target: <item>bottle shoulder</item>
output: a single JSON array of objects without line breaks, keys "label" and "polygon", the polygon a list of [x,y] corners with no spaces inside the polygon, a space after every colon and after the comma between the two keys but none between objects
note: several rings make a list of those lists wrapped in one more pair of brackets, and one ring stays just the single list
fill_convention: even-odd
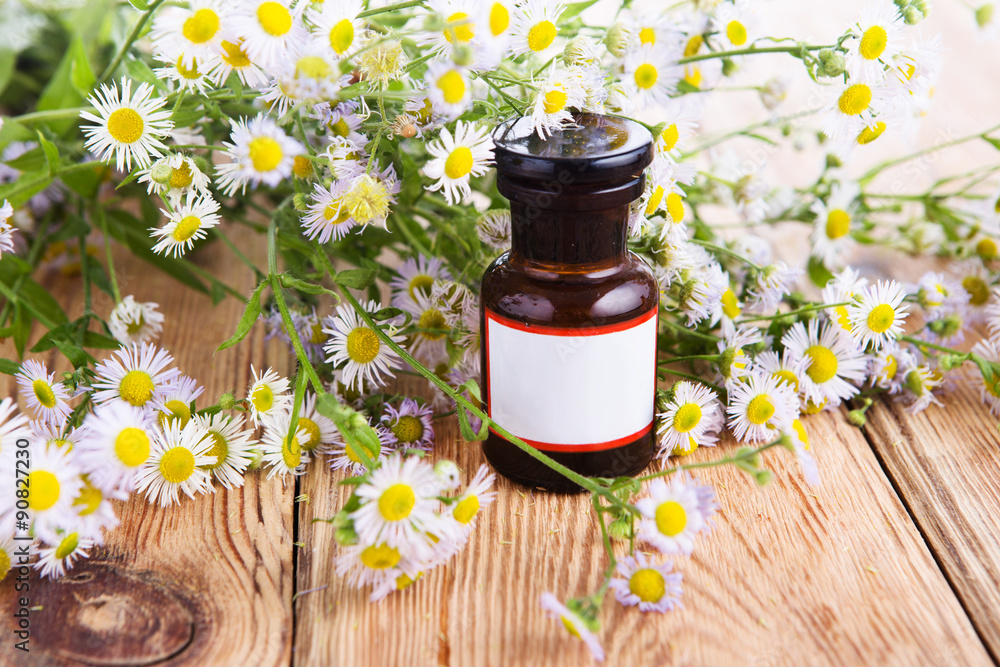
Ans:
[{"label": "bottle shoulder", "polygon": [[496,314],[523,322],[570,327],[582,327],[618,323],[647,313],[659,305],[658,284],[649,265],[634,253],[629,253],[619,265],[589,271],[583,266],[580,271],[546,271],[513,263],[506,252],[493,262],[483,276],[481,294],[482,306]]}]

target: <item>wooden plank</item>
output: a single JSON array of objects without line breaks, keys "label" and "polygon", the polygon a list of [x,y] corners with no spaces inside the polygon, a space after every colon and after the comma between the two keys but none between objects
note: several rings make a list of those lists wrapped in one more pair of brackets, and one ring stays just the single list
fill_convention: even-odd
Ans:
[{"label": "wooden plank", "polygon": [[[822,487],[811,489],[801,480],[794,457],[783,451],[765,457],[777,480],[765,490],[734,469],[713,470],[702,474],[720,493],[721,512],[712,533],[699,541],[693,558],[676,561],[684,577],[684,608],[664,615],[645,615],[607,599],[601,636],[610,664],[990,664],[989,656],[863,438],[838,412],[809,417],[807,424],[824,479]],[[564,598],[594,592],[606,563],[587,497],[537,493],[500,481],[498,501],[484,513],[467,549],[451,563],[377,605],[367,602],[367,592],[348,589],[332,572],[335,549],[330,526],[311,519],[331,517],[348,495],[335,486],[341,476],[316,468],[302,482],[310,502],[299,506],[299,538],[308,546],[299,554],[298,591],[313,590],[296,601],[295,665],[358,664],[403,665],[589,665],[588,652],[539,610],[540,593],[549,590]],[[469,474],[483,461],[478,445],[461,442],[453,418],[440,424],[436,456],[452,458]]]},{"label": "wooden plank", "polygon": [[[123,525],[109,535],[107,544],[58,582],[41,581],[32,574],[31,603],[42,607],[32,615],[31,665],[92,664],[253,665],[287,664],[290,659],[292,624],[292,486],[251,473],[242,489],[229,491],[217,486],[217,492],[167,509],[156,508],[138,496],[115,507]],[[201,381],[207,390],[200,402],[209,404],[223,391],[246,387],[252,362],[288,373],[289,354],[281,344],[265,344],[260,326],[241,345],[216,355],[213,350],[231,333],[244,305],[230,298],[214,309],[208,298],[182,286],[121,252],[116,259],[122,293],[158,302],[166,318],[161,344],[174,354],[178,368]],[[219,243],[197,252],[192,258],[228,283],[249,294],[254,276]],[[83,311],[80,279],[51,274],[44,277],[47,287],[74,317]],[[13,609],[13,580],[9,577],[0,588],[0,608]],[[94,310],[106,315],[113,305],[107,297],[96,295]],[[15,394],[15,382],[5,376],[0,386],[5,396]],[[263,257],[263,247],[256,235],[251,249],[256,257]],[[58,355],[48,354],[42,359],[52,366]],[[0,351],[13,358],[10,342]],[[11,618],[5,613],[2,627],[6,630]]]}]

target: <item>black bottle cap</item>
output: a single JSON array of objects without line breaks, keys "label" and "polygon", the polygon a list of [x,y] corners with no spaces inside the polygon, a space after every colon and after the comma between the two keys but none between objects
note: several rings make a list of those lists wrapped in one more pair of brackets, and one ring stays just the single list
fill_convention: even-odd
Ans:
[{"label": "black bottle cap", "polygon": [[644,185],[643,170],[652,162],[654,153],[652,136],[646,128],[637,122],[616,116],[584,113],[574,115],[574,124],[554,131],[544,140],[535,132],[531,117],[522,117],[505,122],[495,129],[492,136],[495,144],[494,156],[498,174],[498,190],[511,200],[522,200],[537,192],[574,194],[586,189],[589,194],[606,193],[608,206],[626,204],[641,196]]}]

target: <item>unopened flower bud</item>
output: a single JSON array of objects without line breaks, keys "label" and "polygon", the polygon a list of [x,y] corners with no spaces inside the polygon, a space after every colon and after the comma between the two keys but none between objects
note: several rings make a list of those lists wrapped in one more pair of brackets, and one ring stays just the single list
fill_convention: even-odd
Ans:
[{"label": "unopened flower bud", "polygon": [[632,520],[630,516],[626,515],[612,521],[608,526],[609,536],[612,540],[621,541],[626,541],[632,539]]},{"label": "unopened flower bud", "polygon": [[615,56],[621,58],[624,54],[628,45],[628,35],[626,30],[620,22],[616,22],[608,30],[605,40],[605,44],[609,51]]},{"label": "unopened flower bud", "polygon": [[455,64],[465,67],[471,66],[476,61],[476,53],[472,48],[466,45],[460,45],[453,48],[452,55],[452,59]]},{"label": "unopened flower bud", "polygon": [[195,165],[200,172],[208,174],[211,170],[211,166],[207,159],[203,156],[197,155],[192,158],[194,161]]},{"label": "unopened flower bud", "polygon": [[984,28],[990,25],[993,20],[995,6],[991,3],[986,3],[978,8],[975,12],[975,19],[977,24],[980,28]]},{"label": "unopened flower bud", "polygon": [[835,169],[843,166],[843,162],[837,155],[833,154],[826,154],[826,165],[828,169]]},{"label": "unopened flower bud", "polygon": [[820,51],[818,56],[819,62],[818,74],[828,77],[836,77],[840,76],[844,73],[846,66],[845,57],[840,53],[827,48]]},{"label": "unopened flower bud", "polygon": [[865,411],[860,409],[856,409],[848,412],[848,419],[851,424],[859,428],[866,426],[866,420]]},{"label": "unopened flower bud", "polygon": [[902,14],[905,22],[908,25],[914,25],[920,22],[924,18],[924,14],[920,10],[913,6],[910,6],[905,9]]},{"label": "unopened flower bud", "polygon": [[230,410],[235,407],[236,401],[234,394],[231,392],[225,392],[218,397],[217,403],[222,410]]},{"label": "unopened flower bud", "polygon": [[262,463],[263,452],[259,448],[251,450],[252,457],[249,465],[249,469],[254,470],[259,469]]},{"label": "unopened flower bud", "polygon": [[926,17],[929,13],[930,3],[926,0],[910,0],[909,5],[918,10]]},{"label": "unopened flower bud", "polygon": [[759,470],[755,475],[756,482],[760,486],[765,486],[771,483],[773,476],[770,470]]},{"label": "unopened flower bud", "polygon": [[297,193],[293,195],[293,202],[294,208],[298,211],[303,212],[308,209],[308,205],[309,199],[307,195],[303,193]]},{"label": "unopened flower bud", "polygon": [[722,72],[724,76],[729,77],[733,76],[739,69],[739,65],[733,60],[728,58],[724,58],[723,63]]},{"label": "unopened flower bud", "polygon": [[450,491],[457,489],[460,484],[460,472],[458,466],[453,461],[447,460],[440,460],[434,466],[434,471],[436,476],[443,483],[445,490]]},{"label": "unopened flower bud", "polygon": [[583,34],[578,36],[569,41],[563,51],[563,60],[566,67],[579,66],[590,64],[597,56],[596,51],[592,43]]},{"label": "unopened flower bud", "polygon": [[162,162],[157,162],[150,171],[150,178],[156,183],[163,185],[169,184],[173,174],[173,168]]}]

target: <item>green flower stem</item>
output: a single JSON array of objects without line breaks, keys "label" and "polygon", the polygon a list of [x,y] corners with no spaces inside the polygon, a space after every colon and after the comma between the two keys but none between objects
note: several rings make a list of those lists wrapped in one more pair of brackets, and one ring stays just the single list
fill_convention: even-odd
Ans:
[{"label": "green flower stem", "polygon": [[82,112],[93,112],[96,110],[91,106],[77,107],[37,111],[10,118],[11,121],[20,124],[29,125],[57,120],[74,119],[78,117]]},{"label": "green flower stem", "polygon": [[755,449],[735,454],[731,456],[704,462],[680,465],[654,473],[636,478],[636,481],[641,482],[649,481],[654,479],[672,474],[682,470],[690,470],[702,468],[718,467],[724,465],[733,464],[750,459],[771,448],[782,444],[782,440],[778,439]]},{"label": "green flower stem", "polygon": [[[51,221],[51,217],[44,217],[37,229],[28,253],[27,260],[32,269],[37,268],[41,260],[46,244],[44,243]],[[0,312],[0,326],[6,325],[12,306],[18,302],[17,296],[25,279],[31,272],[19,274],[13,283],[7,296],[7,301]]]},{"label": "green flower stem", "polygon": [[669,364],[693,361],[709,361],[711,362],[718,361],[720,355],[716,354],[706,354],[704,355],[691,355],[674,357],[663,361],[658,364],[661,366]]},{"label": "green flower stem", "polygon": [[157,8],[164,3],[165,0],[154,0],[149,6],[147,10],[143,13],[119,49],[114,58],[102,74],[96,83],[95,88],[106,82],[110,78],[121,63],[127,53],[141,33],[143,28]]},{"label": "green flower stem", "polygon": [[686,336],[696,338],[713,344],[722,339],[713,335],[689,329],[678,323],[666,317],[660,316],[660,322],[666,325],[675,331]]},{"label": "green flower stem", "polygon": [[690,242],[701,246],[711,251],[729,256],[743,263],[757,271],[761,271],[762,268],[743,256],[727,248],[709,242],[691,238]]},{"label": "green flower stem", "polygon": [[218,236],[232,251],[240,260],[254,272],[255,281],[260,281],[265,277],[265,273],[256,266],[232,241],[224,231],[223,232],[220,225],[213,229],[214,234]]},{"label": "green flower stem", "polygon": [[362,307],[349,290],[340,285],[340,290],[345,299],[351,304],[362,319],[378,336],[386,346],[391,349],[426,379],[438,387],[466,410],[479,418],[485,423],[492,425],[499,434],[533,458],[590,492],[607,498],[612,505],[634,513],[639,511],[632,505],[621,501],[609,489],[589,478],[583,476],[560,464],[515,436],[494,421],[480,409],[415,359],[385,333]]},{"label": "green flower stem", "polygon": [[752,316],[740,319],[736,324],[742,324],[757,321],[765,321],[779,319],[786,317],[791,317],[824,309],[852,305],[853,301],[828,304],[822,303],[817,303],[790,311],[776,313],[772,315],[762,316]]},{"label": "green flower stem", "polygon": [[107,268],[113,295],[116,305],[122,301],[121,295],[119,290],[111,245],[111,238],[107,228],[107,222],[105,216],[104,208],[100,204],[96,204],[94,210],[96,219],[103,238],[106,256]]},{"label": "green flower stem", "polygon": [[697,382],[715,391],[719,395],[720,399],[726,396],[725,390],[717,385],[700,377],[686,373],[664,368],[662,371],[667,374]]},{"label": "green flower stem", "polygon": [[358,14],[358,18],[366,18],[368,17],[414,7],[420,7],[424,5],[424,0],[408,0],[403,2],[387,5],[383,7],[371,9],[365,11]]},{"label": "green flower stem", "polygon": [[986,130],[961,137],[957,139],[928,147],[903,156],[882,162],[871,169],[858,179],[859,184],[864,185],[869,182],[884,170],[937,151],[971,141],[978,139],[983,139],[989,134],[1000,129],[1000,123]]},{"label": "green flower stem", "polygon": [[757,48],[752,46],[748,48],[728,51],[721,51],[695,55],[679,59],[677,62],[680,65],[717,58],[727,58],[739,56],[766,53],[787,53],[795,55],[810,51],[815,51],[834,48],[836,45],[820,45],[816,46],[801,44],[796,44],[792,46],[781,46]]},{"label": "green flower stem", "polygon": [[[966,355],[971,353],[961,351],[956,349],[924,341],[909,335],[902,335],[900,340],[913,344],[914,346],[931,349],[948,354],[959,355]],[[971,355],[972,357],[976,357],[978,355]]]}]

